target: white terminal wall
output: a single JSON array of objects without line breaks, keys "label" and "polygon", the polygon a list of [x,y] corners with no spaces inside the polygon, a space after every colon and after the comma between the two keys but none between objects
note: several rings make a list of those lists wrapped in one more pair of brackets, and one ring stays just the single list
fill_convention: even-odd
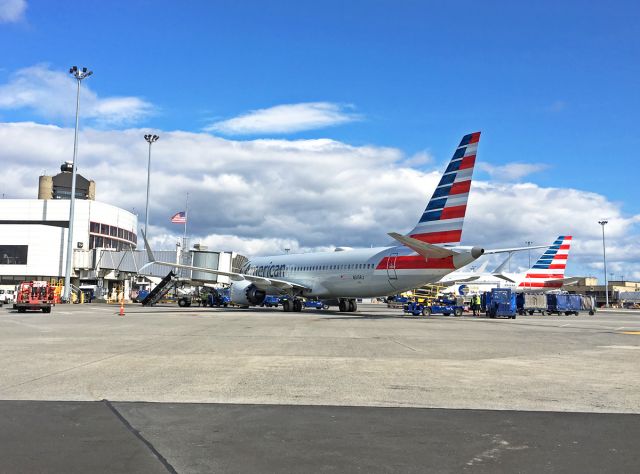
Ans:
[{"label": "white terminal wall", "polygon": [[[65,274],[67,229],[48,225],[23,223],[19,224],[0,224],[0,245],[28,245],[27,265],[0,265],[0,275],[62,276]],[[84,249],[89,249],[89,226],[91,221],[118,227],[137,234],[137,216],[121,208],[97,201],[83,200],[75,200],[73,248],[77,248],[80,241]],[[45,221],[69,221],[70,200],[5,199],[0,201],[0,221],[40,222]]]}]

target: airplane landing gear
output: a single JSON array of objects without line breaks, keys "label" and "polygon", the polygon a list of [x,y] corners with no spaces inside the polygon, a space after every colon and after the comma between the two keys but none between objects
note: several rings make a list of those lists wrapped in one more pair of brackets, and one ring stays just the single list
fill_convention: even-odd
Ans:
[{"label": "airplane landing gear", "polygon": [[342,312],[353,312],[357,311],[357,303],[355,299],[341,299],[339,302],[339,311]]},{"label": "airplane landing gear", "polygon": [[283,311],[288,312],[301,312],[303,307],[302,302],[301,300],[297,299],[287,299],[282,302]]}]

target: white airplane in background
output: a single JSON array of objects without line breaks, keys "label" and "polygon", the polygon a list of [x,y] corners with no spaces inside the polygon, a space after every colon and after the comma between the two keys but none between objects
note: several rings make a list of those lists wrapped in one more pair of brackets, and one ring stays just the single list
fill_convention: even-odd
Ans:
[{"label": "white airplane in background", "polygon": [[577,278],[564,278],[572,238],[571,236],[560,236],[548,247],[541,246],[529,248],[546,248],[546,250],[529,270],[522,273],[507,273],[503,271],[511,255],[491,273],[482,271],[472,272],[453,272],[442,278],[439,283],[452,285],[443,291],[457,293],[470,292],[475,293],[495,287],[509,288],[530,291],[544,291],[558,289],[565,285],[575,283]]},{"label": "white airplane in background", "polygon": [[301,311],[303,306],[300,297],[320,299],[327,304],[337,304],[340,311],[357,311],[356,298],[392,295],[438,281],[445,275],[472,262],[484,254],[514,251],[520,249],[506,249],[487,251],[480,247],[459,246],[480,134],[476,132],[463,137],[416,226],[408,234],[389,233],[400,245],[384,247],[258,257],[249,260],[240,273],[236,273],[156,261],[142,230],[149,259],[149,265],[153,263],[175,268],[182,268],[226,276],[232,280],[230,292],[232,302],[245,306],[260,305],[268,294],[290,296],[283,304],[284,311]]}]

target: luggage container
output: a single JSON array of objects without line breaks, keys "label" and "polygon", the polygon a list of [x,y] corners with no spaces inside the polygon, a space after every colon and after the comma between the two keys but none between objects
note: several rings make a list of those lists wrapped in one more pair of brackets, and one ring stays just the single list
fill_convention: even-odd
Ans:
[{"label": "luggage container", "polygon": [[546,295],[542,293],[517,293],[516,298],[516,305],[518,312],[518,314],[523,315],[527,314],[532,315],[538,311],[541,315],[545,315],[547,310],[547,302]]},{"label": "luggage container", "polygon": [[503,317],[512,319],[516,319],[516,295],[508,288],[494,288],[489,292],[485,293],[481,299],[485,313],[489,318]]},{"label": "luggage container", "polygon": [[580,295],[564,294],[555,294],[547,294],[547,312],[550,314],[562,315],[561,314],[569,315],[573,314],[578,315],[582,305]]}]

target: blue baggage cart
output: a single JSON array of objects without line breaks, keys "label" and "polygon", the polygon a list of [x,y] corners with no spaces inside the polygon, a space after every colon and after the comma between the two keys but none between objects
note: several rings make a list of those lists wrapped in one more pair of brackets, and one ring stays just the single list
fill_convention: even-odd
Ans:
[{"label": "blue baggage cart", "polygon": [[501,317],[515,319],[516,317],[516,295],[508,288],[493,288],[491,291],[484,294],[481,300],[486,315],[491,318]]},{"label": "blue baggage cart", "polygon": [[562,314],[569,315],[573,314],[578,315],[582,307],[582,304],[580,295],[566,294],[561,293],[557,294],[552,293],[547,295],[547,313],[560,315]]}]

